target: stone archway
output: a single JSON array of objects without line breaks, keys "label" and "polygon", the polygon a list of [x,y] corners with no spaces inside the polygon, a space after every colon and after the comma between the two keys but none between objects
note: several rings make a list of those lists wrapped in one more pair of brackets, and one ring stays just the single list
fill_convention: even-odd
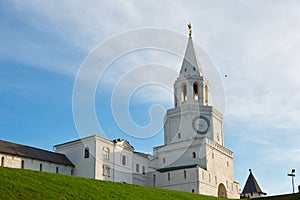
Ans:
[{"label": "stone archway", "polygon": [[227,198],[227,192],[225,187],[224,184],[220,183],[218,187],[218,197]]}]

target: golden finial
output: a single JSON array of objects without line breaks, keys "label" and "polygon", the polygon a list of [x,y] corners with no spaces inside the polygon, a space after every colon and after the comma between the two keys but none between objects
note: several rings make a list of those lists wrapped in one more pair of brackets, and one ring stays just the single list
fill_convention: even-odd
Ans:
[{"label": "golden finial", "polygon": [[189,24],[187,24],[189,31],[189,37],[191,37],[192,33],[192,27],[190,22]]}]

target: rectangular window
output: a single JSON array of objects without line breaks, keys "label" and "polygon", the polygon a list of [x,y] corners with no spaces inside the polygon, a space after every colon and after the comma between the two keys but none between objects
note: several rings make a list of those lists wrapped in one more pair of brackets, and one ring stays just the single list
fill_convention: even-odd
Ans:
[{"label": "rectangular window", "polygon": [[142,174],[145,175],[146,171],[145,166],[142,166]]},{"label": "rectangular window", "polygon": [[196,158],[196,152],[193,152],[192,154],[192,158]]},{"label": "rectangular window", "polygon": [[186,175],[186,170],[184,170],[184,179],[186,179],[187,173]]},{"label": "rectangular window", "polygon": [[1,160],[1,166],[4,166],[4,157],[2,157]]},{"label": "rectangular window", "polygon": [[25,163],[23,159],[21,162],[21,169],[24,169]]},{"label": "rectangular window", "polygon": [[84,151],[84,158],[89,158],[89,148],[87,146]]},{"label": "rectangular window", "polygon": [[122,155],[122,165],[126,165],[126,156],[124,155]]},{"label": "rectangular window", "polygon": [[110,167],[107,165],[103,165],[103,175],[106,176],[110,177]]},{"label": "rectangular window", "polygon": [[74,175],[74,169],[71,169],[71,175]]},{"label": "rectangular window", "polygon": [[170,173],[168,173],[168,181],[170,181]]},{"label": "rectangular window", "polygon": [[139,164],[136,164],[136,172],[139,173]]},{"label": "rectangular window", "polygon": [[56,167],[56,172],[58,175],[59,171],[59,167]]},{"label": "rectangular window", "polygon": [[42,164],[40,164],[40,171],[44,170],[43,169]]}]

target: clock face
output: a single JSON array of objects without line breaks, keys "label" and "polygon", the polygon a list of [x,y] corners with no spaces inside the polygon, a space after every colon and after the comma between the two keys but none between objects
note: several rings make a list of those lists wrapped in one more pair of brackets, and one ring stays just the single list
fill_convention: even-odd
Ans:
[{"label": "clock face", "polygon": [[210,125],[209,121],[210,120],[203,116],[197,116],[199,117],[195,117],[192,123],[193,129],[199,134],[206,134],[208,130]]}]

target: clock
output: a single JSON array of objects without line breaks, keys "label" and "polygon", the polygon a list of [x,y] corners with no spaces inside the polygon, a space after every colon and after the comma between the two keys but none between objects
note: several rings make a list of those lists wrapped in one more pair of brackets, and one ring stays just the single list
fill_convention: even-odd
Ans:
[{"label": "clock", "polygon": [[209,128],[210,124],[210,123],[209,119],[204,116],[198,116],[194,118],[192,124],[193,129],[199,134],[206,134]]}]

